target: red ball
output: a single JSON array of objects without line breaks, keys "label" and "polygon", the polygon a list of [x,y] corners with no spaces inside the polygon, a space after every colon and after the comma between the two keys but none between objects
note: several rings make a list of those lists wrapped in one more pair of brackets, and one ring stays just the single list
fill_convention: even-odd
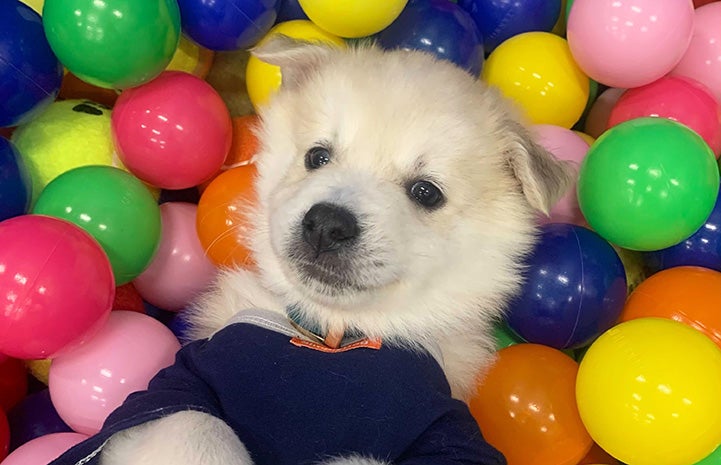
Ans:
[{"label": "red ball", "polygon": [[0,362],[0,409],[7,412],[18,403],[26,396],[28,387],[27,378],[27,372],[24,363],[20,360],[12,358],[7,358]]},{"label": "red ball", "polygon": [[5,413],[0,410],[0,461],[4,460],[8,454],[9,449],[10,437],[10,431],[8,421]]},{"label": "red ball", "polygon": [[230,148],[232,136],[232,124],[230,114],[221,97],[207,82],[191,74],[175,71],[166,71],[150,82],[124,91],[118,99],[112,113],[112,130],[115,146],[122,161],[131,172],[147,183],[165,189],[183,189],[198,185],[211,178],[222,166]]}]

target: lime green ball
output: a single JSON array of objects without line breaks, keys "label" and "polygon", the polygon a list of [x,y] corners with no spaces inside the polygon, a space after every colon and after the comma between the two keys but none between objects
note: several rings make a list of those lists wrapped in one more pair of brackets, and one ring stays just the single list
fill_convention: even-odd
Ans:
[{"label": "lime green ball", "polygon": [[503,323],[498,323],[494,328],[494,336],[496,340],[496,350],[500,350],[504,348],[524,342],[524,340],[517,335],[509,328],[507,324]]},{"label": "lime green ball", "polygon": [[102,105],[93,102],[81,100],[66,100],[53,103],[40,115],[26,124],[19,126],[13,134],[12,139],[28,167],[32,180],[33,202],[49,182],[59,175],[75,167],[87,165],[102,165],[123,166],[116,159],[111,134],[111,111]]},{"label": "lime green ball", "polygon": [[630,120],[608,130],[593,144],[580,167],[577,188],[579,206],[590,226],[611,243],[630,250],[647,251],[657,250],[675,245],[693,234],[707,219],[715,203],[719,188],[719,173],[713,152],[699,135],[684,125],[668,119],[647,117]]},{"label": "lime green ball", "polygon": [[161,220],[159,206],[146,186],[134,176],[123,170],[108,166],[83,166],[65,172],[49,183],[38,199],[32,212],[68,220],[90,233],[100,244],[108,256],[118,286],[131,281],[146,269],[154,256],[159,244],[161,233]]},{"label": "lime green ball", "polygon": [[171,60],[177,47],[180,36],[180,14],[177,0],[122,0],[104,1],[82,0],[58,0],[45,2],[43,10],[43,23],[48,42],[60,61],[74,74],[81,79],[99,87],[123,89],[139,85],[152,79],[162,72]]}]

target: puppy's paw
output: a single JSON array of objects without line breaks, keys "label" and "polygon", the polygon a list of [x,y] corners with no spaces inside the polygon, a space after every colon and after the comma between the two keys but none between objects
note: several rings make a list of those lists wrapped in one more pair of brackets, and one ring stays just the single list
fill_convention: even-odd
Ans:
[{"label": "puppy's paw", "polygon": [[191,411],[184,411],[132,428],[112,436],[103,449],[100,461],[101,465],[252,465],[252,461],[246,449],[230,427],[220,419],[201,412]]},{"label": "puppy's paw", "polygon": [[386,461],[380,461],[374,458],[366,457],[355,455],[350,455],[352,456],[336,457],[322,462],[318,465],[390,465],[390,463]]}]

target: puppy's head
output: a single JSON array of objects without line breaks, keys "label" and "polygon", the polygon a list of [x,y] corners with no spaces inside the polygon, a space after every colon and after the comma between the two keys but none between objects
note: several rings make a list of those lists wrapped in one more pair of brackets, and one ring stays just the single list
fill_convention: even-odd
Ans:
[{"label": "puppy's head", "polygon": [[532,141],[505,101],[496,93],[453,65],[419,52],[383,51],[370,46],[345,50],[297,42],[280,37],[253,51],[261,60],[281,66],[284,86],[261,114],[258,192],[259,201],[251,243],[263,282],[285,301],[322,325],[344,324],[372,334],[417,337],[420,333],[450,329],[498,317],[508,296],[518,288],[520,261],[533,243],[535,209],[546,213],[568,184],[568,171]]}]

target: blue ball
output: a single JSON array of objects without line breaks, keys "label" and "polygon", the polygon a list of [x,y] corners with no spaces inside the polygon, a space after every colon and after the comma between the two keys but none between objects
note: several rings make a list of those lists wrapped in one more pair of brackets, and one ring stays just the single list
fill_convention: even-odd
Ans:
[{"label": "blue ball", "polygon": [[302,8],[297,0],[280,0],[280,6],[276,23],[286,22],[292,20],[307,20],[309,19]]},{"label": "blue ball", "polygon": [[486,53],[490,53],[501,43],[511,37],[521,33],[533,31],[540,31],[551,32],[560,15],[562,4],[561,0],[459,0],[458,4],[469,13],[478,26],[484,42]]},{"label": "blue ball", "polygon": [[59,92],[63,74],[62,66],[50,48],[45,35],[40,15],[19,0],[1,0],[0,5],[0,127],[8,127],[23,124],[31,119],[55,100]]},{"label": "blue ball", "polygon": [[613,247],[596,233],[583,227],[569,224],[553,223],[541,226],[540,240],[527,261],[526,280],[518,297],[511,302],[507,316],[507,322],[510,328],[528,342],[542,344],[560,349],[583,347],[616,323],[622,311],[627,294],[626,276],[622,262]]},{"label": "blue ball", "polygon": [[32,182],[24,162],[19,153],[12,143],[8,140],[0,136],[0,221],[27,213],[30,207]]},{"label": "blue ball", "polygon": [[38,437],[53,433],[72,432],[71,428],[63,421],[52,404],[48,388],[44,389],[26,397],[9,411],[7,416],[11,434],[9,451],[11,452],[20,446]]},{"label": "blue ball", "polygon": [[471,16],[457,5],[447,0],[410,0],[398,18],[390,25],[376,36],[377,41],[384,49],[395,49],[420,50],[430,52],[439,58],[451,61],[475,76],[479,76],[484,60],[482,38]]},{"label": "blue ball", "polygon": [[275,23],[280,5],[280,0],[178,0],[181,16],[182,29],[185,34],[198,44],[211,50],[222,51],[245,49],[253,46],[264,36]]},{"label": "blue ball", "polygon": [[705,223],[692,235],[682,242],[668,248],[644,254],[644,261],[652,272],[679,266],[698,266],[721,271],[721,189],[714,207]]}]

